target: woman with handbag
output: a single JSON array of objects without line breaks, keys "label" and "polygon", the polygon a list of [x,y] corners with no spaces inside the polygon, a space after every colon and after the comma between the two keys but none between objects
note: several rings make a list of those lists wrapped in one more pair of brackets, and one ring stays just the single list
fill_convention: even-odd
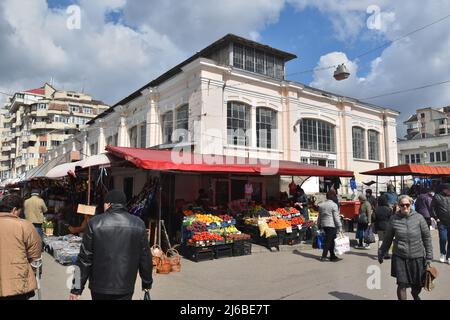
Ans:
[{"label": "woman with handbag", "polygon": [[420,300],[419,295],[424,285],[423,279],[427,268],[430,264],[433,257],[431,236],[429,228],[423,216],[414,211],[411,207],[413,199],[406,195],[401,195],[398,200],[398,204],[400,211],[393,215],[387,227],[382,244],[378,252],[378,259],[380,264],[383,263],[384,257],[388,251],[392,242],[394,243],[391,267],[391,275],[397,279],[397,295],[399,300],[407,300],[406,288],[412,288],[411,292],[414,300]]},{"label": "woman with handbag", "polygon": [[361,204],[360,211],[358,217],[358,223],[357,227],[356,238],[360,241],[356,248],[361,248],[370,249],[370,244],[364,245],[365,236],[371,223],[372,211],[372,206],[364,194],[360,194],[358,198]]}]

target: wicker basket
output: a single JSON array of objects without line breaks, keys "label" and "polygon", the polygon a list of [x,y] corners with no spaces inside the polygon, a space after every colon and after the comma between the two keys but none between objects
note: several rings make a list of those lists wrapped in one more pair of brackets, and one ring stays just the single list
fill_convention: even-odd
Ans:
[{"label": "wicker basket", "polygon": [[181,270],[181,266],[180,264],[178,265],[172,265],[171,268],[171,272],[180,272]]},{"label": "wicker basket", "polygon": [[178,251],[172,248],[167,251],[167,259],[169,260],[171,267],[171,271],[174,272],[180,272],[181,270],[181,257],[178,252]]},{"label": "wicker basket", "polygon": [[156,268],[156,272],[160,274],[169,274],[171,271],[172,267],[168,258],[164,255],[163,255],[158,266]]},{"label": "wicker basket", "polygon": [[152,246],[150,250],[151,250],[151,253],[153,257],[157,257],[162,258],[162,257],[164,254],[164,253],[162,249],[159,245],[156,244]]}]

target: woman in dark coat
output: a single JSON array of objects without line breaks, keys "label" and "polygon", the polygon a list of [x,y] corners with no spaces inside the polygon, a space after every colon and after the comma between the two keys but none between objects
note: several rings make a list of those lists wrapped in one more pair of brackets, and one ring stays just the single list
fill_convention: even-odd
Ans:
[{"label": "woman in dark coat", "polygon": [[[389,223],[391,217],[393,213],[392,209],[389,207],[387,198],[384,196],[380,196],[378,199],[378,205],[373,216],[373,221],[375,228],[375,232],[377,232],[379,241],[379,247],[381,246],[383,241],[384,235]],[[386,259],[390,257],[388,253],[384,258]]]},{"label": "woman in dark coat", "polygon": [[299,204],[300,209],[299,210],[302,215],[307,222],[309,219],[308,204],[308,200],[306,195],[303,189],[298,186],[297,185],[296,198],[296,204]]},{"label": "woman in dark coat", "polygon": [[411,209],[413,201],[409,196],[403,195],[398,198],[398,204],[400,211],[393,215],[387,227],[383,241],[378,253],[378,261],[383,264],[383,259],[393,242],[394,243],[391,267],[391,275],[397,279],[397,295],[399,300],[407,300],[406,288],[411,288],[411,292],[414,300],[420,300],[419,295],[423,286],[423,278],[426,266],[430,265],[433,257],[432,246],[432,242],[429,228],[423,216]]}]

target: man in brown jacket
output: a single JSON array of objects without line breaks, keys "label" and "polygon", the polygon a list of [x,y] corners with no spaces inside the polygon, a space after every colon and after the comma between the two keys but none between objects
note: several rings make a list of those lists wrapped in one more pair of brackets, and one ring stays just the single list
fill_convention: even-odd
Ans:
[{"label": "man in brown jacket", "polygon": [[36,230],[31,223],[25,220],[19,219],[20,211],[23,205],[23,201],[18,195],[7,195],[0,202],[0,300],[26,300],[34,296],[34,291],[37,286],[34,270],[31,265],[32,262],[40,259],[41,255],[41,240]]},{"label": "man in brown jacket", "polygon": [[48,211],[44,201],[40,196],[38,190],[33,190],[30,198],[25,201],[24,206],[24,211],[26,220],[33,224],[42,240],[43,238],[43,232],[42,225],[44,221],[44,214]]}]

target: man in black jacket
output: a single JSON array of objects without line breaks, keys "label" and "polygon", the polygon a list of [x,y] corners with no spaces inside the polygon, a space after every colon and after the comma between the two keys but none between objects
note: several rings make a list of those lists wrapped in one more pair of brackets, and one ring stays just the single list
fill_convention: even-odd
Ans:
[{"label": "man in black jacket", "polygon": [[75,278],[73,287],[71,291],[70,300],[79,300],[88,279],[93,300],[131,300],[133,295],[138,271],[142,280],[142,289],[146,291],[150,290],[152,285],[152,259],[145,226],[142,220],[129,214],[126,208],[126,196],[122,191],[112,190],[105,196],[105,214],[96,216],[90,220],[87,226],[77,263],[79,270],[79,279]]},{"label": "man in black jacket", "polygon": [[443,263],[448,262],[446,263],[450,264],[450,242],[448,238],[450,233],[450,183],[445,183],[440,186],[441,192],[437,192],[434,197],[431,203],[431,215],[438,223],[439,236],[440,244],[440,261]]}]

